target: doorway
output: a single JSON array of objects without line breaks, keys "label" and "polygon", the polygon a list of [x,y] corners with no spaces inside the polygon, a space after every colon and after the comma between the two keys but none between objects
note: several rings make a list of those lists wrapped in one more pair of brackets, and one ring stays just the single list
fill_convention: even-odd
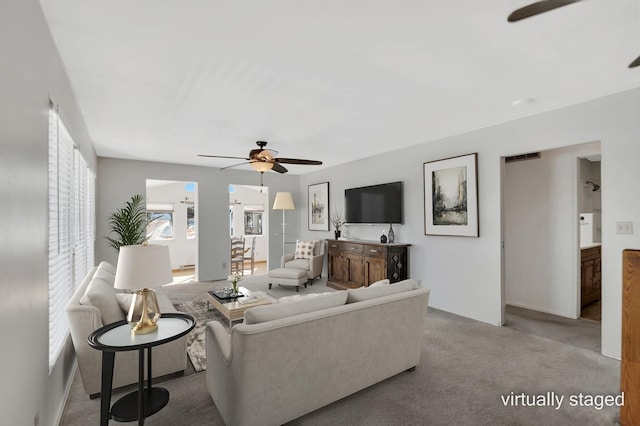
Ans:
[{"label": "doorway", "polygon": [[585,341],[589,348],[600,348],[601,338],[601,325],[597,323],[590,324],[576,323],[581,321],[580,286],[581,273],[580,266],[579,214],[582,207],[579,187],[582,181],[580,174],[580,159],[600,154],[600,144],[596,142],[537,152],[516,155],[503,158],[502,189],[502,262],[503,274],[502,278],[503,324],[534,334],[550,326],[568,321],[577,324],[573,328],[577,341]]},{"label": "doorway", "polygon": [[578,191],[580,223],[579,227],[580,245],[580,318],[601,322],[601,251],[602,235],[601,220],[602,208],[601,195],[602,191],[601,184],[601,160],[600,155],[585,156],[578,159]]},{"label": "doorway", "polygon": [[150,222],[147,228],[147,236],[150,242],[167,245],[169,248],[174,281],[185,282],[195,279],[197,272],[197,258],[196,251],[198,235],[197,218],[197,182],[146,179],[146,201],[147,215]]},{"label": "doorway", "polygon": [[242,264],[242,275],[257,275],[266,274],[268,270],[269,246],[269,200],[269,187],[233,184],[229,184],[229,236],[244,241],[245,260]]}]

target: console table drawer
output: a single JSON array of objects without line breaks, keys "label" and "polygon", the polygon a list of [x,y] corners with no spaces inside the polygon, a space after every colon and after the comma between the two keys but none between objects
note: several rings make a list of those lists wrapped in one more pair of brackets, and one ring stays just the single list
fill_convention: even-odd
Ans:
[{"label": "console table drawer", "polygon": [[334,248],[334,244],[330,242],[330,248],[331,248],[342,251],[352,253],[362,253],[363,248],[363,244],[356,244],[345,242],[340,242],[335,244],[338,246]]},{"label": "console table drawer", "polygon": [[382,258],[386,257],[386,250],[384,247],[369,245],[365,245],[363,254],[367,257],[371,257]]}]

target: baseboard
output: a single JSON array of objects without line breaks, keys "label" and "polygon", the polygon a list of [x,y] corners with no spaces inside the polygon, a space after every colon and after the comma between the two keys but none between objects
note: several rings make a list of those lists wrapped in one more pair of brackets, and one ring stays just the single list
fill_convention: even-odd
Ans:
[{"label": "baseboard", "polygon": [[68,400],[77,370],[78,367],[77,358],[76,358],[71,369],[71,373],[68,381],[65,387],[63,402],[59,408],[54,421],[54,425],[59,426],[64,412],[64,409]]},{"label": "baseboard", "polygon": [[540,312],[571,319],[578,319],[575,317],[562,312],[556,311],[552,309],[546,309],[519,303],[511,302],[505,302],[506,305],[512,306],[529,310]]}]

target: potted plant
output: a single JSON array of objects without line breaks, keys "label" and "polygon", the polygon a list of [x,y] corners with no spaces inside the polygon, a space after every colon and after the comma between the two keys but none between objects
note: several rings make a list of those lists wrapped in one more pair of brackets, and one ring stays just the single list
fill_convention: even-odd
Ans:
[{"label": "potted plant", "polygon": [[341,236],[341,232],[342,228],[346,223],[343,216],[341,212],[336,209],[330,219],[335,229],[334,233],[335,237],[335,239],[337,239]]},{"label": "potted plant", "polygon": [[146,233],[146,228],[149,222],[147,217],[146,204],[142,195],[136,194],[119,209],[109,215],[108,222],[108,226],[109,232],[115,234],[116,238],[107,237],[109,246],[113,248],[118,252],[121,246],[142,244],[147,240]]}]

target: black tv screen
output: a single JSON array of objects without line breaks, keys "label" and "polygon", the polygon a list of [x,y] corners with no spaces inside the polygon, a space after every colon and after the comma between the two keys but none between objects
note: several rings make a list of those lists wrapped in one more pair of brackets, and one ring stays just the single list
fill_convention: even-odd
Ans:
[{"label": "black tv screen", "polygon": [[347,223],[357,224],[358,223],[365,224],[390,223],[403,224],[403,199],[402,182],[393,182],[384,184],[348,189],[345,190],[345,219]]}]

